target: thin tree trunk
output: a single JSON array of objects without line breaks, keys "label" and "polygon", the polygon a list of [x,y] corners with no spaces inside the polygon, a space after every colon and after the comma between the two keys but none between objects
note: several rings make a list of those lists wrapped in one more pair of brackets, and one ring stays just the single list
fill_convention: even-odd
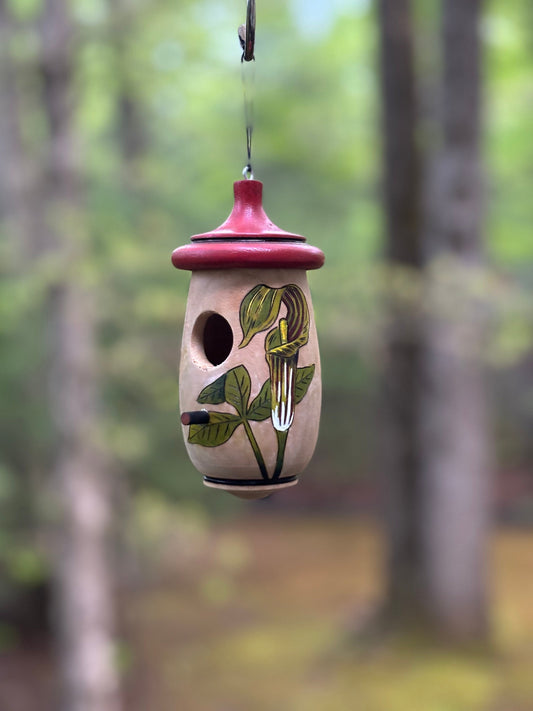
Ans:
[{"label": "thin tree trunk", "polygon": [[[421,476],[418,437],[419,378],[422,354],[419,335],[410,302],[402,299],[399,293],[390,293],[388,302],[390,325],[387,334],[386,363],[383,377],[382,416],[383,445],[381,449],[388,547],[387,576],[388,583],[387,600],[388,613],[395,619],[411,619],[417,613],[421,582],[420,480]],[[422,256],[420,233],[419,162],[415,140],[417,106],[416,101],[413,35],[410,0],[379,0],[379,15],[381,30],[381,77],[384,135],[384,203],[386,219],[386,253],[388,269],[403,273],[408,280],[419,279]]]},{"label": "thin tree trunk", "polygon": [[[38,251],[35,238],[42,223],[42,212],[37,198],[38,170],[32,163],[29,152],[23,138],[22,126],[24,115],[19,84],[21,64],[13,50],[16,45],[13,38],[17,28],[12,16],[12,10],[6,0],[0,0],[0,227],[9,247],[2,265],[3,276],[13,279],[28,279]],[[16,521],[26,531],[37,533],[40,523],[39,501],[40,487],[46,468],[46,458],[43,454],[43,448],[36,444],[29,422],[25,434],[29,441],[27,447],[15,447],[11,454],[14,469],[17,473],[14,489],[19,493],[13,501],[16,509]],[[18,388],[20,398],[30,410],[46,399],[46,385],[38,367],[26,368],[23,380],[18,378],[13,381],[13,388]],[[31,308],[25,321],[26,329],[32,318]],[[5,358],[14,357],[6,353]],[[14,433],[17,426],[12,423]],[[19,343],[15,348],[24,347]],[[13,346],[17,339],[12,339]]]},{"label": "thin tree trunk", "polygon": [[63,690],[62,708],[66,711],[117,711],[119,707],[117,677],[114,665],[112,628],[113,616],[109,564],[105,554],[110,514],[110,486],[106,462],[98,442],[99,403],[95,345],[96,341],[94,305],[86,267],[88,259],[87,236],[83,227],[82,186],[74,120],[74,34],[69,5],[65,0],[45,0],[40,28],[43,102],[50,133],[47,170],[43,187],[47,208],[47,220],[43,228],[48,251],[57,258],[58,274],[52,292],[50,311],[50,329],[52,356],[52,372],[50,394],[51,411],[58,437],[55,482],[61,517],[55,570],[56,618],[59,641],[59,659]]},{"label": "thin tree trunk", "polygon": [[[479,356],[484,331],[479,309],[468,293],[469,276],[481,261],[480,77],[479,0],[443,0],[443,75],[441,116],[442,146],[438,154],[419,155],[415,137],[420,124],[417,112],[411,7],[409,0],[380,0],[381,60],[385,139],[384,165],[388,264],[394,273],[403,272],[407,284],[420,286],[423,274],[426,289],[420,302],[426,311],[426,321],[402,292],[392,292],[389,301],[391,324],[388,333],[382,420],[388,551],[386,614],[389,622],[411,625],[415,622],[454,640],[482,641],[487,633],[486,546],[490,514],[490,479],[488,475],[488,449],[483,377]],[[423,156],[428,176],[422,191],[419,179],[419,165]],[[451,277],[449,289],[443,291],[442,284]]]},{"label": "thin tree trunk", "polygon": [[25,207],[32,202],[35,177],[32,173],[21,135],[20,127],[21,121],[18,92],[16,86],[16,69],[10,51],[10,37],[13,30],[13,25],[5,0],[0,0],[0,160],[2,167],[0,174],[0,217],[7,227],[13,243],[17,247],[19,257],[29,256],[33,232],[31,214]]},{"label": "thin tree trunk", "polygon": [[135,14],[128,0],[108,0],[110,15],[110,22],[111,44],[114,54],[114,72],[116,79],[117,92],[116,113],[116,140],[121,152],[123,183],[126,188],[135,189],[135,182],[132,175],[133,163],[146,152],[148,138],[147,129],[139,100],[136,94],[128,62],[127,43],[134,29],[134,20]]},{"label": "thin tree trunk", "polygon": [[[490,500],[491,480],[489,475],[488,444],[483,372],[480,358],[484,327],[481,312],[469,290],[469,282],[482,261],[481,215],[482,211],[482,188],[480,158],[480,122],[481,110],[480,87],[481,46],[479,32],[481,0],[445,0],[443,6],[443,40],[444,56],[442,117],[443,123],[443,148],[435,163],[434,186],[428,224],[428,247],[434,263],[429,275],[428,303],[433,306],[428,322],[422,410],[421,444],[425,470],[424,497],[425,581],[430,614],[439,629],[452,638],[482,641],[487,634],[486,551],[490,521]],[[446,294],[441,286],[451,274],[452,278]]]}]

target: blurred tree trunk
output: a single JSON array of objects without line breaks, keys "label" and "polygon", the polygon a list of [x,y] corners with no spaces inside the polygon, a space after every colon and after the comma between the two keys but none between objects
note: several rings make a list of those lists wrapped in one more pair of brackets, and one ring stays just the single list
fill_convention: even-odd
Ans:
[{"label": "blurred tree trunk", "polygon": [[426,244],[432,263],[428,276],[428,301],[433,307],[426,333],[427,352],[424,365],[421,411],[421,444],[424,463],[424,522],[426,586],[430,617],[444,633],[460,639],[484,639],[488,631],[486,563],[491,507],[490,502],[491,486],[488,432],[483,371],[481,360],[484,326],[482,310],[471,287],[483,258],[482,221],[482,185],[480,151],[481,115],[481,58],[480,19],[482,0],[444,0],[442,21],[443,65],[442,105],[442,149],[435,158],[428,215]]},{"label": "blurred tree trunk", "polygon": [[58,441],[55,468],[55,485],[60,508],[60,538],[57,542],[55,576],[56,613],[64,711],[115,711],[119,708],[118,683],[113,656],[111,584],[106,548],[110,509],[109,470],[98,439],[99,401],[96,362],[96,329],[94,303],[90,279],[88,237],[84,226],[82,181],[79,163],[80,147],[76,139],[74,69],[74,32],[68,0],[45,0],[40,25],[41,49],[40,69],[43,92],[43,105],[49,129],[47,163],[42,189],[47,211],[44,230],[49,260],[53,260],[56,271],[51,289],[50,316],[50,334],[52,357],[50,404]]},{"label": "blurred tree trunk", "polygon": [[[469,265],[478,264],[481,254],[481,188],[479,147],[480,125],[480,51],[479,30],[480,0],[443,0],[442,147],[437,155],[423,155],[416,145],[416,132],[420,129],[415,87],[416,73],[413,46],[413,22],[410,0],[380,0],[381,66],[385,139],[384,157],[388,263],[396,275],[390,295],[390,322],[383,393],[383,442],[388,550],[386,618],[394,623],[423,624],[445,636],[462,640],[481,640],[487,632],[485,561],[490,509],[486,427],[482,371],[478,357],[483,324],[468,294]],[[445,277],[453,275],[445,309],[439,286]],[[431,168],[422,187],[419,177],[422,162]],[[432,307],[423,321],[420,305]]]},{"label": "blurred tree trunk", "polygon": [[117,88],[117,114],[116,127],[117,143],[121,153],[123,173],[123,181],[126,188],[136,187],[132,173],[132,163],[145,153],[147,145],[147,129],[141,107],[139,98],[132,80],[128,56],[128,44],[131,40],[134,28],[134,15],[135,9],[128,0],[108,0],[110,11],[110,19],[111,43],[114,53],[114,66]]},{"label": "blurred tree trunk", "polygon": [[0,0],[0,161],[3,168],[0,172],[0,216],[7,228],[19,257],[28,255],[32,234],[30,212],[24,208],[32,198],[33,181],[27,155],[22,139],[20,129],[21,122],[18,93],[16,87],[16,68],[11,57],[13,25],[6,0]]},{"label": "blurred tree trunk", "polygon": [[[2,277],[19,283],[30,279],[28,266],[34,260],[36,251],[35,236],[39,230],[42,212],[36,198],[37,174],[22,136],[23,110],[18,82],[22,63],[16,59],[16,26],[12,16],[12,9],[6,0],[0,1],[0,232],[6,238],[2,245]],[[8,505],[4,499],[4,511],[9,508],[10,525],[2,515],[2,525],[13,532],[13,526],[26,535],[36,535],[39,527],[39,487],[46,468],[42,449],[36,442],[32,416],[28,417],[22,437],[25,446],[13,447],[11,457],[15,472],[11,489],[13,496]],[[38,368],[30,367],[25,361],[22,379],[11,373],[12,390],[24,403],[25,413],[29,413],[46,398],[44,379]],[[13,588],[13,608],[20,604],[22,609],[29,594],[42,594],[43,601],[46,596],[46,582],[35,582],[33,586],[18,585]],[[19,348],[21,339],[15,339],[8,326],[2,335],[2,364],[8,363],[15,340]],[[47,624],[46,605],[34,606],[24,617],[44,630]],[[14,411],[10,408],[10,426],[4,427],[3,442],[15,440],[18,425]],[[31,310],[23,312],[27,328],[32,319]],[[2,453],[8,457],[4,447]]]},{"label": "blurred tree trunk", "polygon": [[[387,598],[388,614],[394,617],[410,618],[418,614],[422,567],[421,531],[421,466],[418,437],[419,405],[419,389],[422,353],[420,334],[412,313],[412,304],[398,293],[390,293],[389,298],[389,327],[387,333],[386,363],[383,377],[382,410],[383,445],[381,451],[385,490],[388,555],[388,585]],[[379,0],[379,13],[381,32],[381,78],[384,132],[384,198],[386,222],[386,259],[390,268],[419,283],[422,257],[420,226],[419,160],[415,138],[417,118],[413,34],[410,0]]]}]

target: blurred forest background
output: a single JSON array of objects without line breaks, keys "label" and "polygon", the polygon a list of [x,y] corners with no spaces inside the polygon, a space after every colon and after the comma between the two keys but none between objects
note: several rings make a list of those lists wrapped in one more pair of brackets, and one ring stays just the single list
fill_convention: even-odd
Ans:
[{"label": "blurred forest background", "polygon": [[[189,277],[170,266],[170,253],[191,235],[220,225],[231,209],[232,184],[246,162],[240,51],[236,27],[245,20],[245,2],[240,0],[0,0],[0,708],[8,711],[411,709],[416,700],[428,711],[523,711],[533,709],[533,7],[530,0],[258,0],[254,92],[254,177],[264,182],[266,213],[282,228],[302,234],[327,254],[324,269],[309,274],[321,347],[324,388],[321,434],[313,461],[297,488],[253,505],[202,487],[201,476],[191,467],[178,428],[177,365]],[[475,533],[462,527],[470,509],[454,520],[453,503],[463,497],[461,484],[449,487],[452,509],[416,497],[418,463],[390,461],[399,451],[397,438],[415,437],[409,423],[428,407],[419,343],[413,351],[413,313],[435,323],[460,317],[474,302],[475,320],[460,323],[473,370],[456,377],[453,367],[435,389],[469,394],[474,371],[476,396],[488,406],[471,407],[468,394],[435,416],[483,470],[463,499],[470,505]],[[423,246],[431,229],[431,201],[407,193],[420,213],[419,246],[396,249],[394,180],[411,187],[429,185],[436,148],[455,144],[453,105],[473,122],[464,151],[473,157],[475,187],[484,199],[468,203],[475,238],[467,248]],[[462,54],[454,49],[453,14],[459,4],[473,9],[469,26],[480,38],[481,76],[470,98],[453,94],[456,71],[441,92],[441,65]],[[419,562],[450,528],[456,551],[475,538],[474,592],[463,606],[479,609],[479,620],[446,609],[453,585],[439,597],[454,558],[429,554],[434,566]],[[439,638],[454,646],[431,646],[416,624],[420,574],[428,576]],[[425,265],[436,289],[437,313],[429,307],[421,280]],[[491,509],[497,524],[488,544],[489,575],[483,551]],[[420,441],[421,461],[432,461],[434,439]],[[385,634],[399,618],[410,623],[396,637]],[[388,527],[375,516],[385,492]],[[436,127],[441,113],[450,118],[442,140]],[[473,558],[450,578],[467,579]],[[480,125],[477,125],[476,87],[482,92]],[[415,56],[416,72],[409,79],[409,55]],[[388,409],[387,392],[395,392],[396,406]],[[416,151],[420,168],[409,172]]]}]

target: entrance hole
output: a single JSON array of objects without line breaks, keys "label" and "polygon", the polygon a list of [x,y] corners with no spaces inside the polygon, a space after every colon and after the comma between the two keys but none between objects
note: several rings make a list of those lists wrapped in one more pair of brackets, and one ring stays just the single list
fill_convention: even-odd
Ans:
[{"label": "entrance hole", "polygon": [[201,336],[201,343],[205,356],[210,363],[215,366],[219,365],[225,361],[230,354],[233,347],[233,333],[229,322],[221,315],[213,312],[206,317]]}]

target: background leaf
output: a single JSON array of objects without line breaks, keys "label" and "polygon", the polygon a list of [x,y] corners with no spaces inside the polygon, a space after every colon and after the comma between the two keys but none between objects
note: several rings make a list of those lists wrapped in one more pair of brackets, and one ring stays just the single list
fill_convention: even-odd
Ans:
[{"label": "background leaf", "polygon": [[239,365],[226,373],[225,386],[225,400],[235,408],[241,416],[245,415],[248,408],[248,403],[251,391],[251,380],[247,370],[243,365]]},{"label": "background leaf", "polygon": [[210,412],[210,422],[202,425],[190,425],[188,440],[189,443],[207,447],[214,447],[222,445],[230,439],[237,427],[241,424],[242,420],[239,416],[230,413]]},{"label": "background leaf", "polygon": [[271,415],[271,396],[270,379],[267,379],[263,385],[260,392],[252,402],[248,411],[247,416],[249,420],[258,421],[266,420]]},{"label": "background leaf", "polygon": [[295,388],[295,400],[296,404],[300,403],[306,394],[309,387],[314,376],[315,370],[315,366],[313,363],[312,365],[300,368],[297,369],[297,372]]},{"label": "background leaf", "polygon": [[202,404],[220,404],[225,402],[225,387],[226,373],[204,388],[199,395],[197,401]]}]

